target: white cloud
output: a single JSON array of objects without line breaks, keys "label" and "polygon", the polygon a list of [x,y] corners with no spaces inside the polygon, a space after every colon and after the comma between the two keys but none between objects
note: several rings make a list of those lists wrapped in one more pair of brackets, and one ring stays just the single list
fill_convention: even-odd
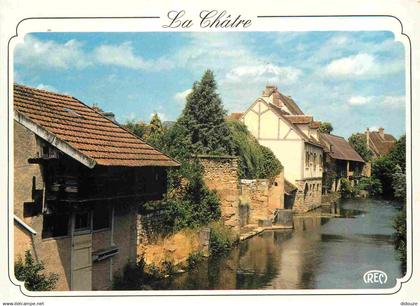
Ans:
[{"label": "white cloud", "polygon": [[257,82],[265,82],[277,84],[280,83],[284,84],[288,84],[296,82],[301,73],[301,70],[291,67],[282,67],[275,65],[269,64],[264,65],[259,65],[241,66],[234,68],[227,73],[225,79],[227,82],[242,83],[246,79],[252,79]]},{"label": "white cloud", "polygon": [[366,96],[353,96],[349,98],[348,103],[348,104],[353,105],[363,105],[371,102],[372,101],[372,97]]},{"label": "white cloud", "polygon": [[82,43],[73,39],[61,44],[51,40],[41,40],[36,38],[31,35],[27,35],[25,38],[24,43],[16,45],[14,59],[16,64],[20,64],[29,67],[47,68],[66,69],[72,67],[79,68],[83,68],[89,65],[90,63],[82,49]]},{"label": "white cloud", "polygon": [[183,104],[186,100],[187,95],[190,93],[191,93],[192,89],[187,89],[187,90],[179,92],[177,92],[174,96],[175,101],[181,104]]},{"label": "white cloud", "polygon": [[383,105],[392,108],[397,108],[404,107],[405,105],[405,97],[403,96],[385,96],[383,99]]},{"label": "white cloud", "polygon": [[97,62],[104,64],[120,66],[128,68],[137,69],[148,69],[151,67],[151,63],[146,61],[142,57],[134,55],[132,44],[131,42],[126,42],[119,45],[101,45],[97,47],[94,51],[94,57]]},{"label": "white cloud", "polygon": [[37,90],[38,89],[49,91],[55,92],[59,92],[56,88],[50,85],[45,84],[41,83],[36,86]]},{"label": "white cloud", "polygon": [[364,53],[359,53],[359,54],[334,60],[327,65],[326,70],[329,75],[341,77],[344,76],[360,76],[370,74],[375,72],[377,63],[374,57],[368,54]]}]

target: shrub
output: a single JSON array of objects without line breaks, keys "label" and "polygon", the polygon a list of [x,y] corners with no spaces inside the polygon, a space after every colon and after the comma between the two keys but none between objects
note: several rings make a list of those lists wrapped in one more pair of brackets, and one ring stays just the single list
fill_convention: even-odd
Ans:
[{"label": "shrub", "polygon": [[379,179],[372,177],[362,177],[359,182],[357,186],[355,186],[354,191],[355,194],[359,193],[362,189],[370,193],[368,194],[373,196],[381,194],[382,192],[382,185]]},{"label": "shrub", "polygon": [[24,262],[21,257],[15,264],[14,271],[15,269],[15,275],[18,280],[24,282],[25,288],[31,291],[49,291],[54,289],[58,280],[58,275],[55,273],[50,273],[48,276],[41,272],[44,270],[44,265],[42,261],[38,262],[33,259],[31,252],[28,249],[25,253],[25,257]]},{"label": "shrub", "polygon": [[273,178],[280,173],[283,167],[272,151],[270,149],[259,144],[257,140],[248,130],[245,124],[236,120],[230,120],[228,123],[229,128],[233,136],[235,155],[239,156],[239,165],[238,174],[241,179],[250,179],[259,178],[264,179],[269,178]]},{"label": "shrub", "polygon": [[192,269],[197,266],[198,263],[203,260],[204,256],[203,252],[199,251],[200,252],[194,252],[190,253],[187,259],[188,269]]},{"label": "shrub", "polygon": [[394,240],[395,244],[395,248],[397,249],[399,254],[399,258],[401,262],[402,269],[405,273],[406,269],[407,260],[406,235],[406,211],[404,207],[396,216],[393,221],[393,227],[395,231],[393,235]]},{"label": "shrub", "polygon": [[209,241],[210,255],[212,256],[225,253],[230,250],[232,246],[235,242],[234,236],[231,230],[223,224],[220,220],[219,222],[215,222],[211,224],[210,229],[210,243]]},{"label": "shrub", "polygon": [[353,196],[354,195],[354,191],[351,185],[351,183],[347,178],[343,178],[340,180],[341,184],[340,192],[342,197],[345,198],[349,198]]}]

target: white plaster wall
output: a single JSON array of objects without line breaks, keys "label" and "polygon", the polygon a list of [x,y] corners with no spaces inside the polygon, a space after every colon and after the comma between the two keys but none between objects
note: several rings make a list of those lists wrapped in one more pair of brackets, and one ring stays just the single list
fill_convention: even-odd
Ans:
[{"label": "white plaster wall", "polygon": [[[303,162],[304,168],[304,178],[309,178],[322,177],[322,170],[323,172],[322,166],[320,163],[320,157],[323,153],[322,149],[316,146],[306,143],[305,146],[305,150]],[[305,162],[306,158],[306,152],[308,152],[312,154],[315,153],[316,155],[316,165],[314,170],[312,155],[310,155],[310,162],[307,166]]]},{"label": "white plaster wall", "polygon": [[278,139],[279,119],[277,115],[275,115],[272,111],[268,111],[262,114],[261,113],[260,122],[260,139]]},{"label": "white plaster wall", "polygon": [[287,141],[285,140],[281,141],[275,140],[259,140],[260,144],[270,148],[283,165],[284,169],[284,177],[288,180],[292,182],[302,179],[302,169],[303,165],[302,161],[304,142],[301,140],[291,140]]}]

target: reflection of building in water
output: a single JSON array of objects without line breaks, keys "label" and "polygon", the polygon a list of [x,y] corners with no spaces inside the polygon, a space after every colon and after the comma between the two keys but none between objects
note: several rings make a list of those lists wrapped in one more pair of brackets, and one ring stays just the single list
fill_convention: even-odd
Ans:
[{"label": "reflection of building in water", "polygon": [[[278,248],[281,252],[277,262],[279,269],[275,277],[271,282],[270,288],[277,289],[292,289],[309,288],[314,287],[315,278],[317,267],[320,261],[320,248],[321,234],[319,229],[323,223],[321,217],[294,217],[294,232],[291,239],[283,241],[274,238],[277,243],[282,244]],[[280,234],[275,231],[275,235]]]}]

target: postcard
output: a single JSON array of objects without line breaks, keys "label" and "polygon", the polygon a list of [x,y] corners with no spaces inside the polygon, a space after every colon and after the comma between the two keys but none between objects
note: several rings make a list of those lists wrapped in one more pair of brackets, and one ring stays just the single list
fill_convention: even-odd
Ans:
[{"label": "postcard", "polygon": [[184,304],[207,303],[229,300],[249,304],[257,302],[335,304],[371,303],[412,306],[420,303],[417,228],[416,139],[419,127],[414,118],[417,107],[418,35],[420,1],[383,2],[379,1],[337,3],[300,1],[294,3],[265,1],[237,6],[219,1],[211,4],[150,2],[86,3],[79,1],[57,4],[2,1],[1,75],[2,204],[1,302],[5,305],[68,305],[88,300],[91,304],[140,303],[165,304],[169,299]]}]

